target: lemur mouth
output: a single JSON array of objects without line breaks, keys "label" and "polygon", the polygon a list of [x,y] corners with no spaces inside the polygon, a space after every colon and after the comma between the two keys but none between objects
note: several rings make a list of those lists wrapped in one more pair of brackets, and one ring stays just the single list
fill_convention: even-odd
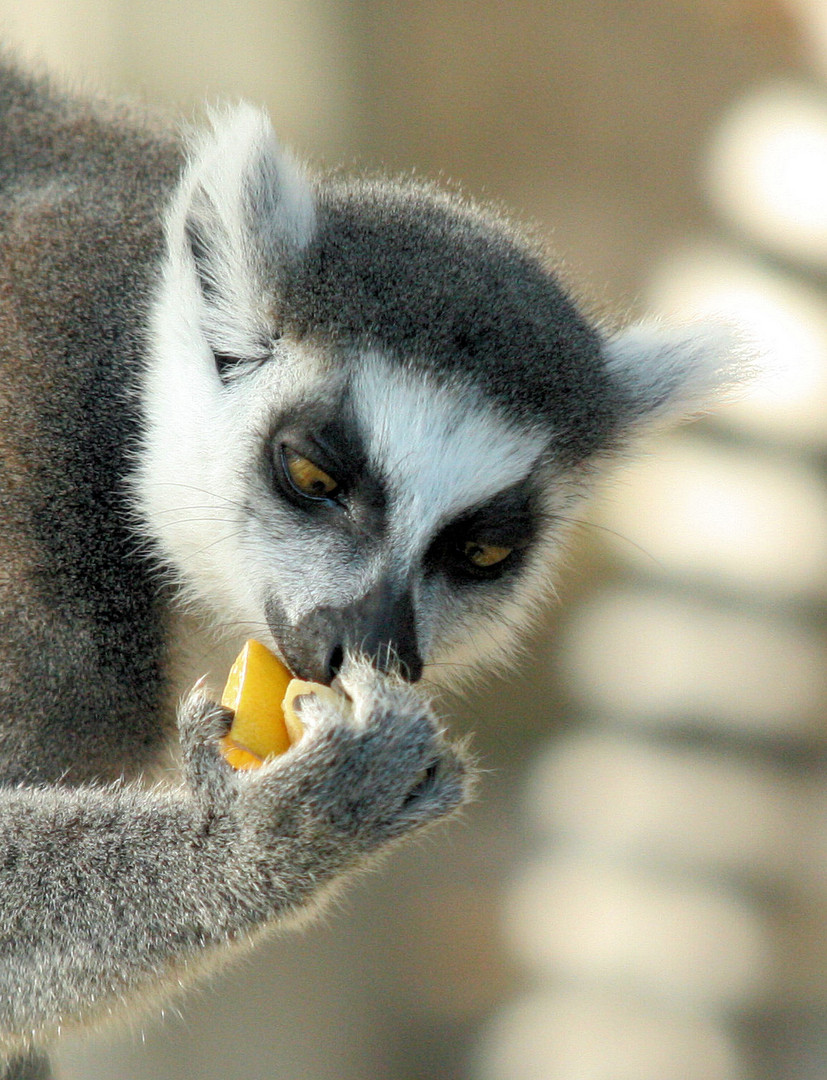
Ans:
[{"label": "lemur mouth", "polygon": [[329,678],[319,678],[315,666],[311,670],[306,666],[302,664],[301,659],[295,659],[291,651],[276,638],[277,652],[281,661],[294,679],[301,681],[318,683],[327,686],[338,685],[338,676],[344,664],[345,658],[344,648],[340,645],[335,645],[325,666],[325,670]]},{"label": "lemur mouth", "polygon": [[318,663],[315,659],[315,651],[305,650],[300,642],[294,642],[274,635],[278,653],[284,664],[296,679],[330,685],[338,673],[344,660],[344,651],[339,658],[334,670],[330,670],[326,662]]},{"label": "lemur mouth", "polygon": [[[324,660],[319,664],[311,657],[309,664],[305,661],[301,651],[284,644],[276,638],[278,651],[285,664],[297,679],[319,683],[329,686],[337,682],[340,673],[345,664],[346,648],[339,642],[330,648]],[[417,657],[409,661],[399,654],[393,642],[381,643],[375,650],[357,649],[352,650],[353,654],[362,657],[381,673],[392,673],[411,683],[417,682],[421,676],[423,668],[422,661]]]}]

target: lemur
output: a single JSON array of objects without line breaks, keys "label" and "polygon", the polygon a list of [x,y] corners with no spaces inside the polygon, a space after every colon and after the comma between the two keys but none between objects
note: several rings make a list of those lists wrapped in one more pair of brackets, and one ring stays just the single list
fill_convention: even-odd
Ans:
[{"label": "lemur", "polygon": [[[597,468],[646,421],[693,407],[716,382],[721,357],[707,336],[634,326],[612,336],[582,313],[537,245],[498,212],[419,181],[312,175],[281,147],[264,113],[245,104],[214,113],[197,134],[140,110],[74,94],[4,58],[0,64],[0,1044],[9,1077],[45,1076],[41,1052],[59,1032],[156,999],[279,922],[317,905],[347,877],[398,840],[451,813],[467,799],[473,771],[416,684],[424,670],[442,677],[504,657],[553,583],[555,559]],[[239,641],[255,631],[302,678],[339,685],[354,703],[351,715],[316,697],[300,698],[305,736],[255,773],[233,771],[216,747],[230,719],[201,684],[185,695],[174,662],[183,613]],[[162,786],[137,783],[178,732],[181,749],[180,781]]]}]

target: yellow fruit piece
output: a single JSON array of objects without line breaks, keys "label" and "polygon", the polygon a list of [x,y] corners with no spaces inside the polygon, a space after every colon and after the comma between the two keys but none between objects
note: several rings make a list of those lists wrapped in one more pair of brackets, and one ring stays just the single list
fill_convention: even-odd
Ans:
[{"label": "yellow fruit piece", "polygon": [[301,734],[301,726],[294,714],[291,718],[291,732],[286,726],[282,703],[288,686],[292,679],[290,670],[261,643],[251,639],[247,642],[231,667],[220,703],[235,713],[228,735],[221,742],[222,751],[230,764],[239,769],[258,768],[266,757],[284,753]]},{"label": "yellow fruit piece", "polygon": [[221,701],[222,705],[234,712],[234,718],[227,735],[220,740],[221,750],[229,764],[240,770],[258,769],[267,757],[282,754],[302,737],[304,727],[294,708],[294,702],[297,697],[314,694],[327,700],[341,710],[350,710],[350,700],[343,695],[322,684],[294,679],[288,668],[268,649],[256,640],[249,639],[230,669]]},{"label": "yellow fruit piece", "polygon": [[[292,679],[288,686],[283,702],[285,724],[291,739],[291,744],[300,736],[303,729],[302,722],[296,714],[293,707],[293,703],[297,697],[313,694],[327,701],[340,710],[349,711],[351,706],[350,700],[342,694],[323,684],[296,679]],[[294,735],[294,730],[298,730],[298,735]]]},{"label": "yellow fruit piece", "polygon": [[263,763],[264,759],[252,753],[232,740],[228,735],[220,740],[222,753],[229,764],[237,770],[247,770],[258,769]]}]

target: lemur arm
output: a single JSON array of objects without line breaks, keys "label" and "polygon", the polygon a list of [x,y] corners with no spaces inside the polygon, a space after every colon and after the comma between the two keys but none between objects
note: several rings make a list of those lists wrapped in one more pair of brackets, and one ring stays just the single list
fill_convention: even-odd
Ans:
[{"label": "lemur arm", "polygon": [[353,869],[395,839],[452,811],[467,794],[467,774],[460,755],[446,744],[427,706],[407,686],[365,670],[345,684],[355,703],[355,717],[343,717],[328,702],[304,698],[305,738],[288,753],[254,773],[236,773],[217,749],[217,738],[226,728],[229,714],[195,693],[179,716],[187,784],[171,790],[145,790],[134,786],[22,787],[0,792],[0,1044],[7,1052],[49,1039],[63,1027],[115,1011],[119,1005],[188,979],[227,946],[318,899],[339,876]]}]

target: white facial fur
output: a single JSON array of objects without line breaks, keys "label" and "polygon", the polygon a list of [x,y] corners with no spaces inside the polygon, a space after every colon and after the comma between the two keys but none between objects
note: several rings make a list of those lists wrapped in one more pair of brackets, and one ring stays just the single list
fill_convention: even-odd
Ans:
[{"label": "white facial fur", "polygon": [[[546,440],[541,434],[509,426],[468,392],[446,390],[423,377],[399,370],[376,354],[359,358],[351,394],[372,467],[388,481],[388,518],[383,543],[354,548],[333,531],[302,522],[279,494],[261,485],[260,463],[273,418],[291,405],[334,400],[344,375],[331,369],[330,361],[296,344],[278,343],[270,361],[223,385],[201,335],[183,315],[173,280],[155,318],[156,351],[147,379],[149,433],[135,481],[141,514],[166,563],[174,568],[184,598],[235,636],[267,635],[264,603],[274,595],[293,626],[317,606],[342,607],[362,597],[389,568],[408,576],[415,596],[420,643],[428,661],[462,642],[477,662],[503,650],[528,619],[533,603],[547,588],[548,562],[530,569],[502,607],[495,609],[481,584],[470,604],[444,585],[425,585],[422,558],[435,533],[453,518],[521,480],[538,465]],[[571,489],[561,484],[549,497],[559,511],[571,497]]]},{"label": "white facial fur", "polygon": [[[245,105],[211,117],[212,127],[191,140],[189,161],[166,217],[167,254],[149,329],[149,351],[143,391],[146,432],[132,481],[139,523],[182,589],[182,596],[228,626],[257,619],[252,628],[261,629],[262,615],[238,563],[255,423],[274,404],[296,395],[295,387],[313,377],[313,357],[298,349],[282,349],[272,343],[272,313],[259,280],[260,263],[248,219],[250,199],[266,204],[274,225],[269,242],[301,249],[311,238],[315,219],[311,193],[300,167],[279,147],[265,113]],[[259,361],[276,356],[279,361],[262,369],[267,391],[256,398],[245,392],[246,379],[224,387],[215,366],[215,351]],[[215,287],[207,304],[185,230],[189,216],[195,217],[209,246],[208,264],[202,269]]]},{"label": "white facial fur", "polygon": [[352,393],[362,430],[369,433],[368,452],[374,467],[388,477],[394,505],[392,536],[400,551],[421,552],[434,533],[437,525],[486,500],[526,477],[542,453],[548,437],[507,425],[469,391],[450,391],[419,375],[395,368],[374,353],[360,362]]},{"label": "white facial fur", "polygon": [[[353,389],[361,427],[369,434],[368,445],[372,466],[387,476],[391,503],[386,559],[414,572],[421,615],[418,631],[424,654],[429,660],[454,661],[463,667],[488,661],[513,648],[515,638],[529,620],[540,600],[550,591],[551,556],[567,529],[561,524],[552,534],[537,537],[535,557],[529,560],[506,598],[493,595],[483,584],[462,598],[442,582],[430,583],[416,579],[416,570],[436,533],[454,518],[495,496],[540,469],[549,480],[549,469],[541,463],[549,438],[548,433],[508,424],[469,389],[448,390],[417,374],[394,368],[375,354],[361,363]],[[565,518],[576,486],[558,475],[547,489],[544,509],[548,514]]]}]

